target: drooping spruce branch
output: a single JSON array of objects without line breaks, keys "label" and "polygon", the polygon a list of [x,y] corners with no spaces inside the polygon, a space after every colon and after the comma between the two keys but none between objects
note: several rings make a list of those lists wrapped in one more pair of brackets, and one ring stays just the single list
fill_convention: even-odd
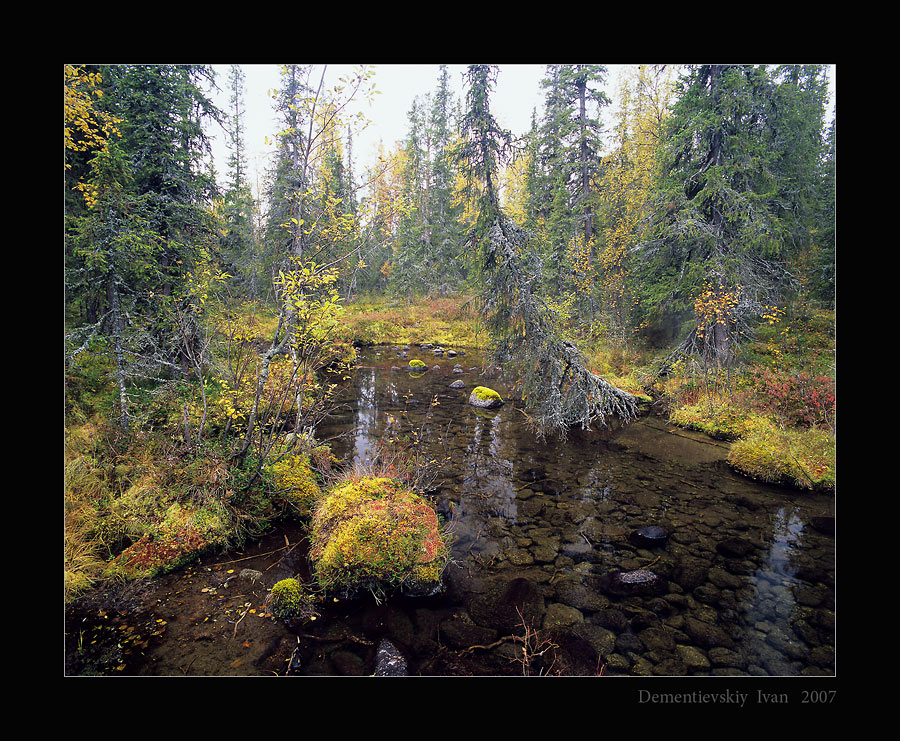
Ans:
[{"label": "drooping spruce branch", "polygon": [[610,417],[633,419],[636,409],[636,400],[632,395],[613,386],[590,370],[586,359],[574,344],[563,337],[552,313],[532,288],[538,283],[540,268],[534,255],[526,252],[526,233],[498,209],[484,241],[486,279],[484,309],[494,344],[492,363],[515,369],[517,380],[516,389],[525,403],[538,435],[556,434],[565,437],[570,427],[579,426],[586,430],[593,424],[607,425]]}]

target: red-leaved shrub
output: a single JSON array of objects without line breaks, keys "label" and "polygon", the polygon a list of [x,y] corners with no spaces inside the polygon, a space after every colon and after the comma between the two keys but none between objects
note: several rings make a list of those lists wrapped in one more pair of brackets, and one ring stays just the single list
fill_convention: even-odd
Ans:
[{"label": "red-leaved shrub", "polygon": [[792,373],[780,373],[767,369],[753,371],[748,384],[753,396],[752,403],[759,411],[771,414],[784,423],[791,426],[811,427],[833,423],[835,411],[835,380],[827,376],[810,374],[804,372]]}]

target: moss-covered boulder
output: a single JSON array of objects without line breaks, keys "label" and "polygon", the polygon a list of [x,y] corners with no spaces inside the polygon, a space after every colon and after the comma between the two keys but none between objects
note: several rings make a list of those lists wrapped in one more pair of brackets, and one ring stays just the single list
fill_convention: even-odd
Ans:
[{"label": "moss-covered boulder", "polygon": [[276,491],[284,497],[302,518],[310,517],[322,494],[321,490],[310,467],[310,458],[305,455],[291,455],[277,461],[268,468]]},{"label": "moss-covered boulder", "polygon": [[266,600],[267,609],[272,613],[290,625],[305,622],[318,616],[314,606],[314,599],[295,578],[287,578],[276,583],[272,588]]},{"label": "moss-covered boulder", "polygon": [[410,370],[415,371],[426,371],[427,367],[426,363],[418,359],[410,360],[408,366]]},{"label": "moss-covered boulder", "polygon": [[488,409],[494,409],[500,407],[505,403],[497,392],[487,387],[479,386],[473,389],[469,398],[469,404],[479,408]]},{"label": "moss-covered boulder", "polygon": [[378,598],[396,591],[412,596],[432,594],[440,590],[442,573],[449,559],[449,547],[446,535],[431,504],[395,480],[381,477],[347,478],[324,495],[313,516],[310,537],[310,556],[316,580],[321,588],[330,593],[350,597],[369,591]]}]

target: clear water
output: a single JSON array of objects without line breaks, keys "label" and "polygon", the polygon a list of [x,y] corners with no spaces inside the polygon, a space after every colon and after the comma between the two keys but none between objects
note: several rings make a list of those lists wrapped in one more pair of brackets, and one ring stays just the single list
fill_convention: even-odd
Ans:
[{"label": "clear water", "polygon": [[[535,439],[522,412],[512,402],[495,411],[477,410],[466,402],[474,385],[489,385],[507,399],[507,378],[481,376],[481,358],[472,352],[460,357],[437,357],[416,347],[400,358],[397,347],[365,350],[342,409],[320,433],[340,459],[370,461],[380,440],[419,434],[425,457],[444,462],[428,490],[440,513],[450,522],[455,543],[443,594],[421,599],[394,597],[379,605],[371,598],[338,602],[325,598],[317,620],[291,632],[271,617],[260,619],[266,589],[285,576],[309,577],[300,530],[277,532],[242,553],[219,555],[187,572],[162,579],[123,622],[140,623],[154,636],[142,650],[122,661],[120,672],[139,674],[230,674],[367,675],[376,672],[378,647],[386,638],[399,650],[409,675],[748,675],[769,676],[834,675],[834,499],[756,483],[733,473],[724,462],[727,446],[649,416],[606,434],[574,432],[566,441]],[[658,577],[651,590],[616,589],[615,573],[648,571]],[[635,544],[632,532],[655,524],[669,536],[661,546]],[[216,588],[235,569],[251,568],[262,576],[258,581],[237,580]],[[405,367],[414,356],[439,367],[414,378]],[[448,385],[461,377],[467,388],[457,391]]]}]

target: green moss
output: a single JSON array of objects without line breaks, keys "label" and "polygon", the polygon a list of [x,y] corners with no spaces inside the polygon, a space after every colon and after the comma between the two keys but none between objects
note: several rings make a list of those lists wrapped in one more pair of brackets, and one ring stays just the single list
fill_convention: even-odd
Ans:
[{"label": "green moss", "polygon": [[502,400],[499,394],[495,391],[489,388],[481,386],[473,388],[472,393],[478,398],[485,401],[494,399],[502,402]]},{"label": "green moss", "polygon": [[313,597],[306,592],[298,580],[294,578],[287,578],[276,583],[272,588],[267,598],[267,605],[269,610],[278,617],[290,621],[301,619],[307,619],[316,615]]},{"label": "green moss", "polygon": [[289,501],[301,517],[309,517],[321,496],[321,490],[309,465],[309,458],[304,455],[293,455],[282,459],[270,466],[270,472],[275,489]]},{"label": "green moss", "polygon": [[132,578],[155,576],[172,572],[196,560],[202,553],[228,546],[233,535],[230,520],[222,503],[210,501],[203,505],[175,502],[166,509],[161,519],[148,525],[148,531],[111,561],[107,569],[108,575]]},{"label": "green moss", "polygon": [[746,436],[732,445],[728,458],[729,464],[739,472],[757,480],[829,493],[835,489],[835,440],[833,435],[827,431],[815,429],[781,429],[770,421],[763,419],[757,422]]},{"label": "green moss", "polygon": [[679,426],[699,431],[718,439],[731,441],[739,439],[747,434],[759,418],[757,415],[721,399],[706,399],[696,404],[681,407],[673,411],[670,416],[670,421]]},{"label": "green moss", "polygon": [[409,368],[424,369],[428,367],[423,361],[416,359],[412,359],[414,360],[409,361]]},{"label": "green moss", "polygon": [[310,554],[318,584],[325,590],[350,595],[367,590],[379,595],[397,589],[419,593],[432,591],[439,586],[441,574],[448,558],[449,549],[435,512],[429,503],[394,480],[381,477],[347,479],[324,496],[313,518]]}]

